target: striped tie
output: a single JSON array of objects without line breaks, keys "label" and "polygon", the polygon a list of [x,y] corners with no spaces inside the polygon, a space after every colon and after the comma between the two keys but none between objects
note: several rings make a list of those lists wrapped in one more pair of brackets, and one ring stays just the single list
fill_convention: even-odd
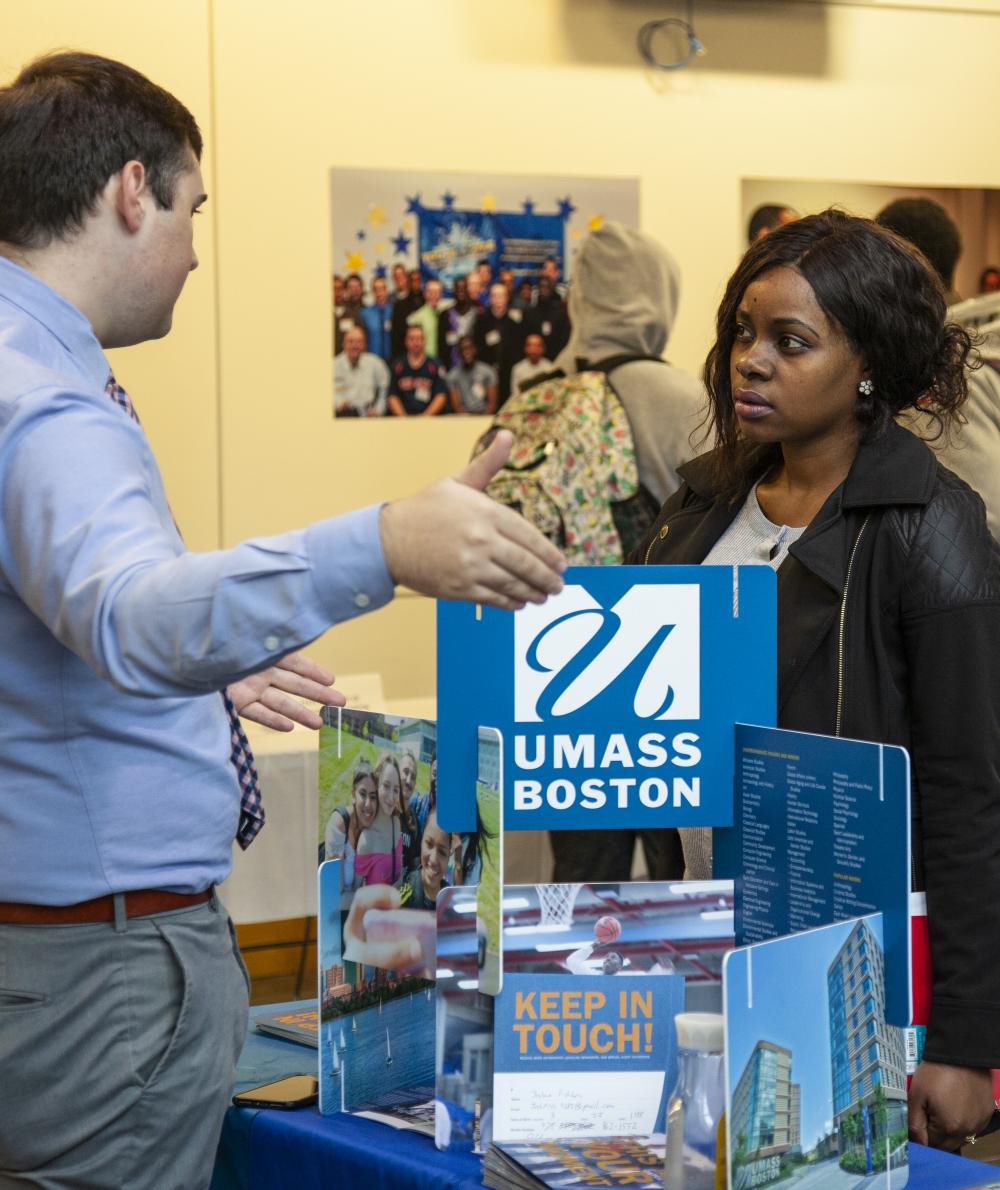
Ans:
[{"label": "striped tie", "polygon": [[[223,691],[221,696],[228,716],[231,736],[231,750],[230,759],[236,771],[241,795],[240,818],[236,836],[239,846],[245,850],[250,844],[264,825],[265,817],[258,777],[251,748],[235,707],[227,693]],[[130,397],[111,374],[105,388],[106,394],[133,420],[139,425],[139,420]]]}]

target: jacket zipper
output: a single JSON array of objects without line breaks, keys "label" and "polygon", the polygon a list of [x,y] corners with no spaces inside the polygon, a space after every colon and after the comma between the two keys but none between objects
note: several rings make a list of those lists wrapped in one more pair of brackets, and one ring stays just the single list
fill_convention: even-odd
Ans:
[{"label": "jacket zipper", "polygon": [[844,694],[844,653],[847,601],[851,576],[856,554],[863,534],[871,516],[869,511],[859,530],[852,547],[849,557],[840,609],[837,663],[837,701],[835,721],[835,736],[841,736]]},{"label": "jacket zipper", "polygon": [[655,545],[666,537],[669,531],[669,521],[661,527],[648,546],[644,558],[644,565],[648,565],[650,555]]}]

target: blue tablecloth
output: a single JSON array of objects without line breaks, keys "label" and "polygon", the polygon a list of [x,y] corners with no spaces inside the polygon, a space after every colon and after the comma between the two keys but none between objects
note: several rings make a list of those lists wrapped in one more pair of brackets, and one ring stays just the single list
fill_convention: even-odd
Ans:
[{"label": "blue tablecloth", "polygon": [[[481,1190],[481,1160],[469,1155],[450,1155],[438,1152],[430,1138],[341,1113],[322,1118],[315,1107],[293,1111],[230,1108],[226,1117],[211,1190],[467,1190]],[[251,1027],[238,1069],[236,1092],[293,1074],[316,1073],[316,1052],[306,1047],[261,1034],[252,1028],[253,1014],[304,1007],[302,1003],[261,1007],[251,1010]],[[1000,1169],[911,1144],[908,1190],[1000,1190]]]}]

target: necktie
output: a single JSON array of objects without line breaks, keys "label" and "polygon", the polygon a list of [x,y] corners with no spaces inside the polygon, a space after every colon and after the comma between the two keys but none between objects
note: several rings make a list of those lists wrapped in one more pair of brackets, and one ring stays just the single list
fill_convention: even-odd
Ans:
[{"label": "necktie", "polygon": [[[241,810],[236,839],[241,849],[246,849],[264,825],[265,817],[258,777],[251,748],[234,705],[226,692],[222,690],[221,694],[228,718],[231,736],[231,750],[230,759],[236,772],[241,794]],[[105,388],[106,394],[134,421],[139,425],[139,419],[130,397],[111,374]]]}]

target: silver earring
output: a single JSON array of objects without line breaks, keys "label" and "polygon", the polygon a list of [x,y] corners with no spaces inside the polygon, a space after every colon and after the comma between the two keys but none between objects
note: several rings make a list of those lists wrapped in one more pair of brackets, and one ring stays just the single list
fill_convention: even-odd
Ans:
[{"label": "silver earring", "polygon": [[858,390],[861,395],[870,396],[874,391],[874,385],[871,379],[865,378],[860,381],[858,385]]}]

